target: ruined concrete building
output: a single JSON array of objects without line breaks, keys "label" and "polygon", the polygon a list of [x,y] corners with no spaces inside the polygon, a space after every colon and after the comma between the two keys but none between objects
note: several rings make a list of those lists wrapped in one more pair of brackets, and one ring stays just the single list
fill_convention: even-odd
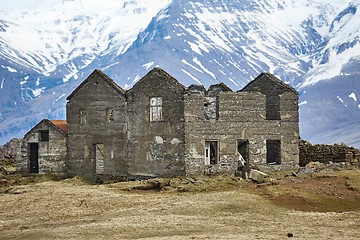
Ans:
[{"label": "ruined concrete building", "polygon": [[262,170],[274,168],[297,166],[299,161],[298,98],[296,91],[269,73],[262,73],[240,91],[234,92],[223,83],[210,86],[207,92],[203,86],[193,85],[186,88],[174,78],[160,68],[154,68],[130,89],[126,91],[120,87],[111,79],[97,69],[67,97],[67,122],[43,120],[26,134],[21,145],[17,168],[21,173],[63,173],[69,176],[80,175],[88,177],[97,177],[101,176],[138,178],[145,177],[163,177],[198,174],[238,174],[250,167]]}]

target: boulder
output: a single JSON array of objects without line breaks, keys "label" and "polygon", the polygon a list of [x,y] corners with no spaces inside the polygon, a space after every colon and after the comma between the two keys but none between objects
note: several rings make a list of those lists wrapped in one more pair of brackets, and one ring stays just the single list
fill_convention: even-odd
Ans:
[{"label": "boulder", "polygon": [[263,183],[265,178],[269,177],[268,176],[267,174],[257,170],[253,169],[250,170],[249,179],[250,179],[258,183]]}]

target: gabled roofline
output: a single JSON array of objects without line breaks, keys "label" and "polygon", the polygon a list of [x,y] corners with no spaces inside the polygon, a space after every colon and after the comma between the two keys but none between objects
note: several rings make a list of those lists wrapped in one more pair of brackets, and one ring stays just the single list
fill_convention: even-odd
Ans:
[{"label": "gabled roofline", "polygon": [[23,138],[26,138],[30,132],[31,132],[41,124],[44,122],[50,126],[54,127],[57,130],[62,134],[65,136],[67,136],[67,132],[66,132],[62,129],[54,124],[54,123],[47,119],[43,119],[26,133]]},{"label": "gabled roofline", "polygon": [[99,69],[95,69],[77,88],[68,96],[66,100],[70,100],[88,81],[95,75],[97,74],[101,76],[104,80],[118,92],[122,94],[122,95],[126,95],[126,90],[125,90],[122,88],[113,80],[101,71]]},{"label": "gabled roofline", "polygon": [[227,91],[233,92],[234,91],[223,82],[219,82],[221,83],[214,84],[209,86],[208,90],[206,91],[209,91],[211,87],[219,86],[226,90]]},{"label": "gabled roofline", "polygon": [[276,82],[285,88],[295,93],[297,93],[297,92],[294,88],[289,85],[285,83],[281,80],[272,74],[267,72],[262,72],[253,80],[248,83],[244,88],[238,91],[239,92],[246,91],[246,87],[247,89],[250,85],[264,76],[267,77]]},{"label": "gabled roofline", "polygon": [[205,94],[206,90],[204,86],[205,85],[197,84],[192,84],[190,85],[186,88],[186,90],[187,92],[191,90],[192,89],[197,87],[201,89],[201,92],[202,90]]},{"label": "gabled roofline", "polygon": [[151,70],[139,80],[126,92],[130,92],[148,76],[155,72],[159,72],[165,76],[169,77],[176,85],[178,85],[185,93],[186,87],[179,82],[179,81],[164,70],[162,68],[158,67],[155,67]]}]

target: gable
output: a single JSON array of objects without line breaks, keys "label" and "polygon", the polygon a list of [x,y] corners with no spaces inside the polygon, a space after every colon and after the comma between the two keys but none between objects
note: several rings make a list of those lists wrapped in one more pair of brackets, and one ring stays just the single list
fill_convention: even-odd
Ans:
[{"label": "gable", "polygon": [[219,95],[222,92],[232,92],[232,91],[225,83],[221,82],[222,83],[215,84],[210,86],[207,92],[208,92],[208,95],[213,96]]},{"label": "gable", "polygon": [[172,89],[178,91],[185,92],[185,87],[177,80],[165,71],[163,69],[156,67],[149,72],[143,77],[130,89],[127,92],[141,91],[143,89],[154,89],[158,91],[161,90]]},{"label": "gable", "polygon": [[96,87],[100,84],[104,84],[114,91],[114,92],[120,96],[125,96],[126,92],[126,91],[116,84],[112,79],[102,72],[100,70],[96,69],[88,76],[88,78],[83,81],[67,98],[67,100],[71,100],[74,97],[82,93],[82,92],[85,88],[87,92],[93,90],[93,94],[97,92]]},{"label": "gable", "polygon": [[41,121],[24,135],[24,139],[25,139],[30,135],[35,132],[42,129],[44,126],[44,125],[48,127],[50,130],[50,128],[54,130],[54,132],[56,132],[64,136],[68,135],[67,134],[67,124],[65,120],[53,120],[51,121],[47,119],[44,119]]},{"label": "gable", "polygon": [[282,81],[273,75],[269,73],[262,73],[252,81],[245,86],[241,91],[258,91],[266,95],[273,94],[275,93],[279,95],[285,92],[292,92],[297,94],[297,91],[293,88]]}]

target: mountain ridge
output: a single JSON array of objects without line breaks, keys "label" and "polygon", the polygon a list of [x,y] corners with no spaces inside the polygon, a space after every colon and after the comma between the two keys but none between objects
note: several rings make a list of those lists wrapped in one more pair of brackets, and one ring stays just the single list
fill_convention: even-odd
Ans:
[{"label": "mountain ridge", "polygon": [[[162,1],[161,5],[147,15],[148,22],[134,34],[130,40],[117,43],[116,39],[129,39],[114,26],[114,31],[107,30],[110,25],[115,26],[114,21],[124,21],[124,17],[109,15],[104,13],[132,13],[130,19],[139,18],[154,1],[144,0],[140,1],[122,1],[110,11],[101,12],[101,17],[91,15],[68,17],[70,24],[81,23],[102,19],[103,27],[94,21],[91,33],[104,41],[102,50],[87,48],[83,42],[85,49],[77,48],[61,54],[68,56],[74,54],[79,57],[57,62],[55,70],[46,72],[20,65],[4,57],[3,51],[5,39],[4,30],[9,29],[10,21],[0,19],[0,71],[2,75],[0,92],[1,118],[0,137],[2,143],[13,137],[14,131],[18,138],[38,121],[44,118],[65,118],[65,97],[96,68],[100,69],[117,82],[121,87],[128,89],[152,68],[158,66],[164,69],[186,86],[196,83],[208,86],[222,81],[234,90],[238,90],[262,72],[270,72],[297,89],[300,97],[300,130],[302,137],[314,142],[323,141],[328,144],[337,141],[337,135],[331,136],[331,129],[340,126],[344,129],[354,124],[360,113],[356,89],[360,62],[360,58],[356,53],[360,45],[358,39],[360,26],[358,6],[360,1],[349,1],[345,3],[339,0],[319,1],[288,1],[272,0],[232,2],[219,1]],[[63,2],[83,3],[96,5],[95,1],[65,1]],[[52,60],[48,57],[38,57],[39,62]],[[360,147],[360,141],[349,139],[355,146]],[[74,45],[79,46],[81,38],[74,33],[74,37],[79,42]],[[314,114],[321,116],[318,121],[313,121]],[[17,55],[16,48],[7,52]],[[336,117],[328,116],[330,108]],[[346,88],[340,83],[346,78]],[[28,54],[29,60],[36,56]],[[57,44],[49,40],[52,47]],[[344,105],[345,100],[350,102]]]}]

